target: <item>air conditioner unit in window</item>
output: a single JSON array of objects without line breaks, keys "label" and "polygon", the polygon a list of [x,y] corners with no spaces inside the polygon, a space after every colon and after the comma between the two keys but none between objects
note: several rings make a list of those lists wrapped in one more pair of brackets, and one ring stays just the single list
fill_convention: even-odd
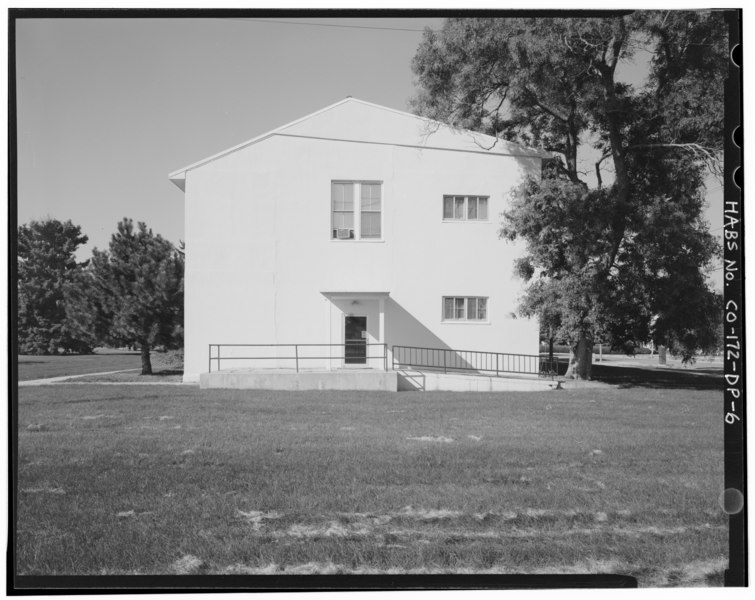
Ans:
[{"label": "air conditioner unit in window", "polygon": [[352,230],[347,228],[339,228],[335,231],[337,231],[337,239],[350,239]]}]

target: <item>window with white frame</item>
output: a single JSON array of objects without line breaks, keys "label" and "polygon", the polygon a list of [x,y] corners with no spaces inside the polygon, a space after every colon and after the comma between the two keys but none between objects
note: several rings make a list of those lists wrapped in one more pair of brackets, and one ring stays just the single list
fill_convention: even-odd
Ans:
[{"label": "window with white frame", "polygon": [[332,182],[332,237],[339,239],[353,239],[355,230],[354,225],[354,206],[353,183],[337,182]]},{"label": "window with white frame", "polygon": [[381,237],[381,186],[379,183],[364,183],[359,184],[361,189],[360,198],[360,238],[365,239],[371,238],[378,239]]},{"label": "window with white frame", "polygon": [[488,197],[482,196],[467,196],[445,195],[443,198],[443,220],[448,221],[488,221]]},{"label": "window with white frame", "polygon": [[487,321],[487,297],[443,297],[443,321]]},{"label": "window with white frame", "polygon": [[366,181],[333,181],[331,185],[331,210],[332,214],[331,227],[331,239],[338,240],[356,240],[382,239],[382,182]]}]

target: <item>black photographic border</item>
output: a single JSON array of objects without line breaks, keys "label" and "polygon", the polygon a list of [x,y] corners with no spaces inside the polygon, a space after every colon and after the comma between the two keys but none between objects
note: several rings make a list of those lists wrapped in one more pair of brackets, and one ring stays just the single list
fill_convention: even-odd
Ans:
[{"label": "black photographic border", "polygon": [[[9,484],[6,594],[11,595],[61,595],[84,594],[274,591],[455,590],[637,587],[637,581],[631,576],[606,574],[562,575],[218,575],[177,576],[168,575],[120,576],[16,576],[15,545],[16,541],[18,428],[17,299],[16,247],[18,186],[17,175],[16,25],[17,19],[52,18],[213,18],[418,17],[447,17],[612,16],[633,11],[559,10],[536,10],[330,9],[11,9],[8,13],[8,329],[8,427],[8,462]],[[747,586],[747,536],[745,378],[744,233],[742,104],[743,100],[741,47],[742,35],[742,9],[723,10],[728,25],[731,57],[725,91],[724,226],[725,379],[724,407],[725,491],[720,500],[722,507],[729,515],[729,566],[724,575],[725,586]]]}]

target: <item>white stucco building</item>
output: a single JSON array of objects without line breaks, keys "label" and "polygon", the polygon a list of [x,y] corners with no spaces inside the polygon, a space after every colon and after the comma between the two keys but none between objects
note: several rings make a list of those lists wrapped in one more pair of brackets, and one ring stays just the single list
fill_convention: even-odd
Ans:
[{"label": "white stucco building", "polygon": [[[302,348],[302,354],[340,358],[301,361],[304,369],[384,368],[381,346],[360,346],[359,339],[371,344],[387,343],[388,351],[395,345],[538,355],[538,326],[535,321],[514,317],[522,284],[513,275],[513,261],[522,248],[498,238],[501,218],[511,191],[528,174],[540,177],[542,153],[480,134],[459,131],[416,116],[349,97],[312,114],[170,174],[170,179],[184,192],[186,257],[185,294],[185,381],[195,381],[210,368],[209,344],[334,344],[327,348]],[[223,346],[223,356],[292,356],[293,348],[242,348]],[[288,358],[279,360],[223,362],[222,367],[294,367]],[[344,343],[350,340],[349,359],[344,359]]]}]

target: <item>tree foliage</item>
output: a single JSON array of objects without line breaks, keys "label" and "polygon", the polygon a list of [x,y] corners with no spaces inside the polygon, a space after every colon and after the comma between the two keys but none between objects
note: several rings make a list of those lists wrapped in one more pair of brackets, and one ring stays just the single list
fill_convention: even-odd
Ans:
[{"label": "tree foliage", "polygon": [[[542,180],[527,180],[515,191],[500,232],[505,239],[524,239],[528,251],[515,268],[529,283],[521,309],[525,314],[537,315],[558,327],[558,337],[572,345],[571,373],[578,377],[590,377],[592,343],[598,338],[618,346],[630,341],[652,341],[669,346],[689,359],[696,350],[709,348],[721,301],[707,286],[704,269],[720,251],[704,220],[706,171],[719,173],[723,144],[723,84],[727,62],[727,27],[720,12],[652,11],[598,18],[449,19],[439,33],[427,30],[412,64],[420,88],[414,102],[416,112],[456,126],[481,130],[554,153]],[[616,71],[648,51],[651,57],[646,82],[623,82]],[[596,157],[592,187],[579,169],[579,156],[587,146]],[[611,172],[612,182],[604,186],[605,171]]]},{"label": "tree foliage", "polygon": [[169,242],[140,222],[135,227],[132,220],[124,218],[117,226],[117,231],[112,237],[107,251],[94,250],[91,262],[70,290],[69,316],[83,332],[88,332],[96,339],[111,343],[140,346],[142,354],[142,374],[151,374],[150,350],[156,346],[179,347],[183,342],[183,280],[184,264],[183,255]]},{"label": "tree foliage", "polygon": [[81,228],[70,221],[63,222],[49,218],[22,225],[18,228],[17,260],[18,268],[18,311],[17,318],[19,351],[24,354],[56,354],[61,351],[68,352],[89,352],[93,348],[86,337],[81,336],[66,318],[66,305],[65,290],[85,263],[78,263],[75,256],[76,250],[88,241],[87,236],[82,234]]}]

